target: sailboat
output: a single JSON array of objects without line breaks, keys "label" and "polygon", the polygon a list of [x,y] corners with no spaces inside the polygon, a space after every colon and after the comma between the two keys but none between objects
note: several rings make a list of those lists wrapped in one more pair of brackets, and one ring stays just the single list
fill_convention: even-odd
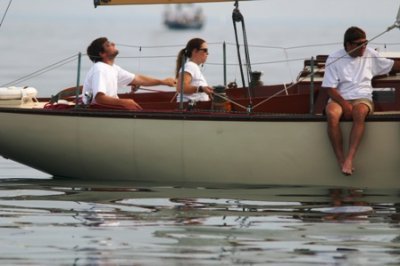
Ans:
[{"label": "sailboat", "polygon": [[168,4],[165,11],[164,16],[164,25],[170,29],[179,30],[186,30],[193,29],[198,30],[202,28],[204,24],[204,17],[202,9],[200,6],[195,6],[192,4],[185,4],[187,5],[178,4],[171,8]]},{"label": "sailboat", "polygon": [[[144,109],[140,111],[134,111],[103,107],[84,107],[79,102],[80,84],[62,91],[53,98],[36,98],[34,89],[30,89],[30,94],[24,92],[29,88],[13,88],[14,98],[0,99],[0,155],[57,177],[62,177],[89,180],[126,180],[134,182],[146,182],[159,185],[206,186],[218,187],[233,186],[304,185],[344,186],[364,188],[397,187],[400,170],[400,78],[397,74],[374,78],[374,86],[377,90],[375,100],[376,112],[366,120],[367,133],[362,142],[356,163],[359,167],[351,177],[342,174],[337,164],[326,133],[326,118],[323,111],[327,98],[326,92],[320,89],[326,56],[318,56],[314,59],[305,61],[296,83],[289,84],[263,85],[257,82],[258,73],[252,71],[245,39],[245,64],[238,53],[241,69],[242,85],[222,89],[213,102],[200,102],[193,106],[187,103],[180,104],[173,101],[175,92],[131,94],[123,94],[119,97],[133,97]],[[210,0],[197,1],[169,0],[148,1],[140,0],[94,0],[95,6],[142,4],[154,4],[204,2],[223,2]],[[234,24],[245,24],[239,9],[239,1],[236,1],[233,13]],[[343,126],[344,133],[350,131],[351,121],[344,121]],[[392,59],[399,60],[400,56],[392,55]],[[399,27],[399,17],[393,26]]]}]

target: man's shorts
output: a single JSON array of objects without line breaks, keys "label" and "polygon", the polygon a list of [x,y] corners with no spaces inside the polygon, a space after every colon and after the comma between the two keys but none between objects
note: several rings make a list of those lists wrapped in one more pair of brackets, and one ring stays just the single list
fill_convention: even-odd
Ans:
[{"label": "man's shorts", "polygon": [[[369,109],[369,114],[372,114],[374,111],[374,104],[370,99],[366,98],[359,98],[361,99],[350,100],[346,100],[349,102],[354,106],[361,103],[366,105]],[[329,99],[328,103],[332,102],[334,100],[330,99]]]}]

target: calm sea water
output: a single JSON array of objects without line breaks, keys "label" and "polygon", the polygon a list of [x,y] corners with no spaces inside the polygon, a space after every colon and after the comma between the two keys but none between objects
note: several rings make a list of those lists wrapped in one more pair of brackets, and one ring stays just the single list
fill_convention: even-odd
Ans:
[{"label": "calm sea water", "polygon": [[75,180],[36,178],[23,178],[39,174],[0,160],[0,166],[10,174],[2,173],[0,181],[0,261],[2,265],[267,265],[398,265],[400,261],[400,199],[398,190],[373,190],[314,187],[212,188],[155,187],[144,184],[109,182],[84,182]]},{"label": "calm sea water", "polygon": [[[360,188],[348,189],[317,187],[199,188],[154,187],[147,184],[109,182],[87,183],[75,180],[57,179],[0,157],[0,261],[2,265],[209,265],[266,265],[400,265],[399,204],[400,190],[367,190]],[[157,76],[173,76],[175,56],[190,38],[198,36],[210,42],[211,53],[204,71],[210,83],[216,85],[223,83],[222,66],[222,42],[228,42],[228,81],[240,80],[233,43],[234,39],[231,18],[232,3],[202,5],[208,22],[202,31],[167,31],[162,24],[163,6],[101,7],[94,9],[91,0],[52,1],[18,1],[14,0],[0,30],[0,86],[16,80],[13,85],[30,85],[37,88],[41,96],[57,93],[60,89],[76,85],[77,59],[38,76],[36,71],[83,52],[90,41],[98,36],[107,36],[120,46],[119,64],[135,72]],[[253,70],[262,70],[264,83],[286,82],[295,79],[304,59],[319,54],[326,54],[341,47],[342,34],[348,26],[357,25],[365,29],[371,38],[381,33],[394,22],[399,3],[394,0],[377,1],[367,0],[306,0],[301,2],[288,0],[242,2],[240,9],[245,17]],[[374,47],[389,51],[398,50],[399,30],[393,30],[373,42]],[[82,77],[90,66],[87,58],[83,56]],[[4,11],[8,1],[0,1],[0,12]],[[17,80],[31,73],[33,78]],[[307,46],[312,44],[328,44],[323,46]],[[290,63],[281,63],[288,58]]]}]

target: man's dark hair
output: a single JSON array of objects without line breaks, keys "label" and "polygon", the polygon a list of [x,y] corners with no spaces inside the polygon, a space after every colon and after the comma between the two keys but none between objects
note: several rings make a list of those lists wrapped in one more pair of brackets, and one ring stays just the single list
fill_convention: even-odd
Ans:
[{"label": "man's dark hair", "polygon": [[101,37],[96,39],[87,47],[87,54],[89,57],[91,61],[95,63],[101,61],[100,53],[104,52],[104,48],[103,45],[109,40],[105,37]]},{"label": "man's dark hair", "polygon": [[366,39],[366,33],[361,29],[357,27],[353,26],[349,28],[348,28],[345,33],[344,36],[344,46],[346,49],[346,45],[348,42],[352,42],[359,39]]}]

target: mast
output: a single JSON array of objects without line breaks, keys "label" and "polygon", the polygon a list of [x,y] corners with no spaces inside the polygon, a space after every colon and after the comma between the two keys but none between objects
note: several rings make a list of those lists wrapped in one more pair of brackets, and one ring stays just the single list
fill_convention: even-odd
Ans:
[{"label": "mast", "polygon": [[242,27],[243,43],[245,55],[246,74],[248,83],[247,90],[249,101],[248,112],[252,112],[252,98],[251,89],[252,89],[250,85],[253,84],[252,79],[253,79],[252,74],[250,59],[249,50],[247,39],[247,34],[245,26],[244,18],[239,9],[239,2],[240,1],[236,0],[234,5],[235,7],[232,14],[233,25],[234,27],[235,37],[237,50],[239,65],[242,81],[243,88],[246,88],[243,67],[241,58],[240,47],[237,28],[235,23],[241,23]]}]

